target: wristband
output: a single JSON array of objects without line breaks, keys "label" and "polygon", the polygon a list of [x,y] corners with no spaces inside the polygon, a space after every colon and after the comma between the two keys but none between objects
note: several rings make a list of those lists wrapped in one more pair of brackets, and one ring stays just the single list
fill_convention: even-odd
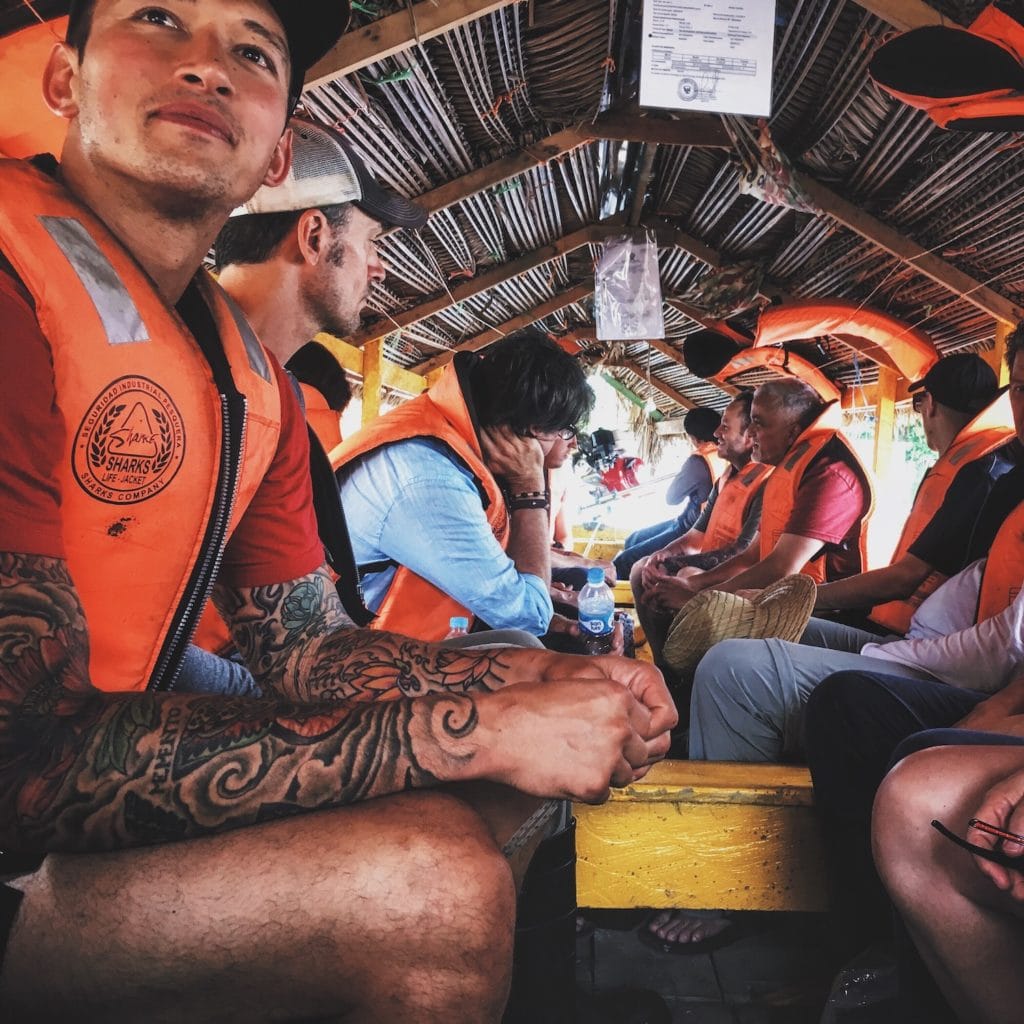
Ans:
[{"label": "wristband", "polygon": [[544,497],[537,497],[515,496],[508,501],[507,506],[510,511],[531,510],[550,510],[550,502]]},{"label": "wristband", "polygon": [[510,500],[525,499],[543,499],[548,500],[549,496],[547,490],[541,491],[527,491],[511,493],[509,496]]}]

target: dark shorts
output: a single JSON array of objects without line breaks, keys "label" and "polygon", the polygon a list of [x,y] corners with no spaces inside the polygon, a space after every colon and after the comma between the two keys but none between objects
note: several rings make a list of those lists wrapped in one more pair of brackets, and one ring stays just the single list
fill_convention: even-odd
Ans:
[{"label": "dark shorts", "polygon": [[21,891],[4,883],[0,888],[0,969],[2,967],[7,945],[23,895]]},{"label": "dark shorts", "polygon": [[[2,970],[5,954],[23,896],[22,892],[9,884],[0,882],[0,970]],[[35,872],[42,865],[45,854],[28,854],[12,853],[0,851],[0,868],[3,872],[3,877],[10,878]]]}]

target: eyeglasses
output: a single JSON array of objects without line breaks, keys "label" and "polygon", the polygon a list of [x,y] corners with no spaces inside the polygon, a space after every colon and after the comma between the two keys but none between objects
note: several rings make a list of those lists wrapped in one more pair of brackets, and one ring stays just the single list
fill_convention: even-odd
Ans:
[{"label": "eyeglasses", "polygon": [[[931,824],[939,833],[960,847],[981,858],[1016,871],[1024,871],[1024,855],[1013,856],[1002,849],[994,849],[976,845],[961,837],[949,829],[938,820],[933,820]],[[1004,830],[977,819],[971,819],[967,827],[998,837],[1001,841],[1011,841],[1018,845],[1024,846],[1024,837]]]},{"label": "eyeglasses", "polygon": [[557,438],[563,441],[570,441],[574,439],[578,436],[579,428],[575,425],[551,431],[541,431],[532,433],[525,435],[538,439],[550,439]]},{"label": "eyeglasses", "polygon": [[924,400],[927,396],[929,392],[922,390],[915,393],[912,398],[912,407],[914,411],[919,412],[923,406]]}]

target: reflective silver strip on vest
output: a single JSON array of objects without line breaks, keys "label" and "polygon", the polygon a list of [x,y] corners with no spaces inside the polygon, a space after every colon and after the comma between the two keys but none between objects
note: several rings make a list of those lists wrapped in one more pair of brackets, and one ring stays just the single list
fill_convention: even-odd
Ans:
[{"label": "reflective silver strip on vest", "polygon": [[102,322],[109,344],[114,345],[149,341],[148,331],[136,306],[116,271],[82,223],[74,218],[41,216],[40,221],[71,265],[92,301]]},{"label": "reflective silver strip on vest", "polygon": [[242,310],[227,292],[221,289],[221,293],[232,315],[247,352],[249,362],[251,369],[269,383],[271,379],[271,371],[264,351]]}]

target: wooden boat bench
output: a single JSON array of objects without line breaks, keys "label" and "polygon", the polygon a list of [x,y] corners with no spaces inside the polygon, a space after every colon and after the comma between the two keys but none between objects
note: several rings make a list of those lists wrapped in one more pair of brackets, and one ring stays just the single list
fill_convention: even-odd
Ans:
[{"label": "wooden boat bench", "polygon": [[811,782],[807,769],[799,766],[712,762],[666,761],[656,765],[642,781],[612,793],[610,800],[601,806],[574,805],[577,822],[577,895],[580,908],[720,908],[749,911],[824,911],[827,907],[827,886],[819,824],[813,811]]}]

